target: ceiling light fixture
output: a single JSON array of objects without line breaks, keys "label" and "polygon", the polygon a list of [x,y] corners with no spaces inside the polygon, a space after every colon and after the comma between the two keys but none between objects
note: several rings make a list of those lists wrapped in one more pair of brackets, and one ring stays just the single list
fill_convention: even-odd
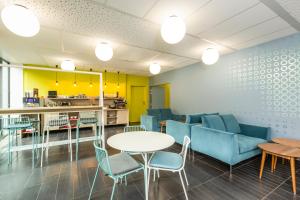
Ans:
[{"label": "ceiling light fixture", "polygon": [[[55,83],[57,87],[59,85],[58,78],[58,72],[56,70],[56,82]],[[56,65],[56,69],[58,69],[58,65]]]},{"label": "ceiling light fixture", "polygon": [[[90,80],[89,87],[93,87],[92,75],[90,75]],[[90,68],[90,72],[92,72],[92,68]]]},{"label": "ceiling light fixture", "polygon": [[149,67],[149,70],[151,74],[155,75],[160,73],[161,67],[158,63],[151,63]]},{"label": "ceiling light fixture", "polygon": [[74,71],[75,69],[75,65],[73,61],[71,60],[64,60],[61,64],[61,69],[67,71]]},{"label": "ceiling light fixture", "polygon": [[170,15],[172,16],[167,17],[162,24],[161,29],[161,35],[164,41],[170,44],[175,44],[181,41],[185,35],[186,31],[186,27],[184,22],[183,19],[178,16],[174,15]]},{"label": "ceiling light fixture", "polygon": [[205,50],[202,55],[202,59],[203,63],[207,64],[205,65],[210,65],[214,64],[218,61],[219,57],[219,53],[217,49],[213,48],[209,48],[205,49]]},{"label": "ceiling light fixture", "polygon": [[7,6],[2,10],[1,14],[1,18],[3,22],[7,29],[8,29],[15,34],[24,37],[31,37],[35,35],[39,32],[40,28],[40,25],[38,20],[34,13],[29,9],[21,5],[15,4]]},{"label": "ceiling light fixture", "polygon": [[95,49],[95,51],[96,57],[102,61],[108,61],[112,58],[113,54],[113,50],[109,43],[105,42],[102,42],[98,44],[97,45]]}]

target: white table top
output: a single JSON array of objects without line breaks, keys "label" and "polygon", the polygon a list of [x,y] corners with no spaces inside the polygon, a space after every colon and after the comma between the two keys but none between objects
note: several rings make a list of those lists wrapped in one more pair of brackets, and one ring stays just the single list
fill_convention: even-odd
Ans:
[{"label": "white table top", "polygon": [[171,136],[163,133],[158,132],[144,131],[138,131],[134,132],[129,132],[117,134],[108,138],[107,142],[109,146],[119,150],[133,152],[153,152],[157,151],[162,150],[169,147],[175,143],[175,139]]}]

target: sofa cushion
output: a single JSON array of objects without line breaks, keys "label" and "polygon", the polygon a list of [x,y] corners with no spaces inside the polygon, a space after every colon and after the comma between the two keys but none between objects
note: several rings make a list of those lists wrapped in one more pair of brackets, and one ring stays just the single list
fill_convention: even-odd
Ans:
[{"label": "sofa cushion", "polygon": [[160,109],[161,115],[161,120],[165,120],[172,119],[172,113],[170,109]]},{"label": "sofa cushion", "polygon": [[148,115],[157,117],[157,120],[160,121],[161,121],[161,113],[160,109],[148,109],[147,114],[148,112]]},{"label": "sofa cushion", "polygon": [[263,139],[259,138],[251,137],[239,134],[237,134],[238,140],[239,152],[240,154],[244,153],[257,149],[258,147],[257,145],[262,143],[266,143],[267,141]]},{"label": "sofa cushion", "polygon": [[227,132],[238,133],[242,132],[241,131],[239,124],[235,117],[231,114],[226,114],[228,115],[220,115],[223,120],[225,127]]},{"label": "sofa cushion", "polygon": [[202,117],[202,123],[204,127],[215,129],[223,131],[227,131],[226,130],[224,123],[222,119],[219,115],[206,115]]}]

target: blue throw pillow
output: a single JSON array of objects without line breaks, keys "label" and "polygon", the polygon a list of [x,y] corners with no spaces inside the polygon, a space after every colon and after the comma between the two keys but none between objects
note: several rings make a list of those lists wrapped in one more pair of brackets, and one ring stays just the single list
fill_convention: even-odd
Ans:
[{"label": "blue throw pillow", "polygon": [[226,131],[234,133],[241,133],[241,130],[238,122],[236,118],[231,114],[226,114],[228,115],[221,115],[221,119],[222,118],[226,128]]},{"label": "blue throw pillow", "polygon": [[215,129],[223,131],[227,131],[226,130],[224,123],[222,119],[219,115],[206,115],[202,117],[202,126],[209,128]]}]

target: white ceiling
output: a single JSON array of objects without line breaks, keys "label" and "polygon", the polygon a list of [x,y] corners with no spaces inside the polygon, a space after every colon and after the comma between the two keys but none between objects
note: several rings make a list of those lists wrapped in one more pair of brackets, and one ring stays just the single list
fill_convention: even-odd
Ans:
[{"label": "white ceiling", "polygon": [[[33,0],[0,0],[0,10],[9,2],[21,4],[33,10],[41,22],[41,32],[33,38],[24,38],[16,36],[7,30],[0,21],[0,55],[12,62],[19,63],[26,63],[55,66],[65,59],[73,59],[76,65],[84,69],[92,68],[98,71],[105,69],[109,71],[118,71],[133,74],[149,75],[148,68],[149,63],[155,61],[161,63],[163,72],[195,63],[201,62],[201,54],[204,49],[211,46],[217,46],[223,55],[295,33],[300,30],[289,21],[290,17],[298,23],[300,22],[300,0],[294,0],[188,0],[84,0],[70,1],[53,0],[49,1]],[[173,45],[166,44],[160,37],[160,24],[164,18],[172,13],[183,17],[187,26],[187,35],[180,43]],[[97,43],[103,39],[108,40],[112,43],[114,50],[114,56],[112,60],[106,63],[100,61],[95,57],[94,50]]]}]

